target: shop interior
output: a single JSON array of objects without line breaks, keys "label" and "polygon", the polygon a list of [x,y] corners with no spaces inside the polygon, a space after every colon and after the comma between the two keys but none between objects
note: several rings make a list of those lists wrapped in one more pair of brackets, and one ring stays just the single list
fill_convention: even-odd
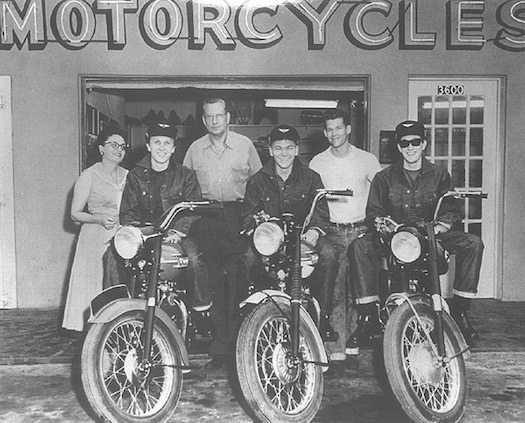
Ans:
[{"label": "shop interior", "polygon": [[351,143],[361,148],[368,148],[368,128],[366,84],[361,79],[351,80],[346,89],[333,89],[333,80],[325,85],[313,83],[309,86],[303,84],[295,90],[290,85],[280,86],[263,86],[222,87],[216,83],[214,87],[200,87],[195,84],[180,84],[174,87],[164,82],[161,87],[151,80],[141,84],[97,78],[97,82],[83,81],[82,101],[83,117],[82,126],[84,135],[81,140],[81,158],[82,170],[98,160],[98,153],[94,147],[97,135],[105,125],[115,124],[127,130],[129,149],[123,165],[130,170],[146,153],[145,136],[148,125],[154,119],[162,117],[176,125],[178,130],[177,148],[174,157],[181,163],[187,149],[192,142],[207,132],[202,121],[202,105],[205,98],[225,98],[231,115],[230,130],[248,136],[257,148],[263,162],[269,158],[267,137],[274,125],[285,124],[294,126],[301,136],[299,158],[306,164],[316,154],[328,147],[328,142],[323,133],[322,115],[325,109],[339,107],[348,113],[352,127]]}]

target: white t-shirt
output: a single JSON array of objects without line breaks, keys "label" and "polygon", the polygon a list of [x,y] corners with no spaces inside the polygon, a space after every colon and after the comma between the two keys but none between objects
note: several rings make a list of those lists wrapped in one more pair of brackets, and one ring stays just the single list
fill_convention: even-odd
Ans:
[{"label": "white t-shirt", "polygon": [[353,196],[328,198],[328,203],[331,223],[354,223],[363,220],[366,216],[366,206],[371,183],[376,173],[381,170],[378,159],[372,154],[352,145],[349,154],[343,158],[335,157],[331,151],[331,147],[313,157],[310,163],[310,168],[320,174],[325,188],[330,189],[353,189]]}]

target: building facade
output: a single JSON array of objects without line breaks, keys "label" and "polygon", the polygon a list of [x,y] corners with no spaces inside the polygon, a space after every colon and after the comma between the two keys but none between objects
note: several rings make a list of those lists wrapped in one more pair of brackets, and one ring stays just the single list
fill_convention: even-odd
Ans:
[{"label": "building facade", "polygon": [[467,203],[465,229],[481,234],[486,244],[480,296],[511,301],[525,301],[522,253],[525,249],[525,197],[520,191],[525,185],[525,144],[521,139],[525,131],[525,17],[525,2],[518,0],[459,1],[411,0],[392,1],[304,0],[275,1],[249,0],[122,0],[110,1],[0,0],[0,271],[0,307],[59,307],[64,301],[78,227],[70,221],[69,210],[75,180],[90,160],[89,146],[102,124],[112,121],[128,129],[134,151],[139,151],[143,140],[143,119],[150,110],[168,116],[173,110],[180,119],[181,135],[188,144],[198,135],[199,106],[204,96],[212,94],[232,98],[236,131],[246,133],[257,144],[276,122],[298,126],[304,138],[302,157],[305,161],[325,143],[316,113],[323,107],[301,106],[271,110],[264,100],[335,100],[356,119],[352,141],[376,154],[385,166],[392,161],[387,142],[397,123],[408,118],[424,121],[430,140],[426,154],[431,160],[448,168],[457,186],[487,191],[489,198],[482,203]]}]

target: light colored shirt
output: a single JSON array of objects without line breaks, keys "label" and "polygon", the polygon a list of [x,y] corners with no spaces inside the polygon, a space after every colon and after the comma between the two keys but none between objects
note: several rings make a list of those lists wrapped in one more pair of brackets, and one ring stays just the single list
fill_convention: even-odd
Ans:
[{"label": "light colored shirt", "polygon": [[215,150],[208,134],[198,139],[192,143],[187,152],[183,162],[185,166],[196,171],[202,194],[205,199],[219,201],[235,201],[244,199],[247,180],[262,167],[258,154],[251,140],[243,135],[228,131],[224,149],[219,152]]},{"label": "light colored shirt", "polygon": [[377,172],[381,170],[378,159],[372,154],[352,145],[350,152],[346,157],[340,158],[333,155],[330,148],[313,157],[309,167],[320,174],[325,188],[330,189],[353,189],[353,196],[328,198],[328,203],[331,223],[354,223],[364,220],[366,216],[366,206],[371,182]]}]

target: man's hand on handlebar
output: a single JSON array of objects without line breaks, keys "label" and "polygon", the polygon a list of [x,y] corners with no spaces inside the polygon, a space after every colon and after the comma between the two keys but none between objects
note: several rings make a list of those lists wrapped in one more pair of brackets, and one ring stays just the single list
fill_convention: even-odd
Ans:
[{"label": "man's hand on handlebar", "polygon": [[435,235],[439,235],[438,234],[447,232],[449,229],[450,228],[440,222],[436,222],[434,226],[434,231]]},{"label": "man's hand on handlebar", "polygon": [[179,243],[183,237],[187,236],[181,232],[174,229],[170,229],[167,233],[165,239],[164,237],[164,242],[171,243]]},{"label": "man's hand on handlebar", "polygon": [[375,220],[375,227],[378,233],[382,235],[386,235],[390,234],[395,231],[395,230],[397,226],[395,222],[389,217],[376,217]]},{"label": "man's hand on handlebar", "polygon": [[302,235],[301,239],[306,242],[314,246],[316,245],[320,236],[320,232],[314,229],[309,229],[307,232]]}]

